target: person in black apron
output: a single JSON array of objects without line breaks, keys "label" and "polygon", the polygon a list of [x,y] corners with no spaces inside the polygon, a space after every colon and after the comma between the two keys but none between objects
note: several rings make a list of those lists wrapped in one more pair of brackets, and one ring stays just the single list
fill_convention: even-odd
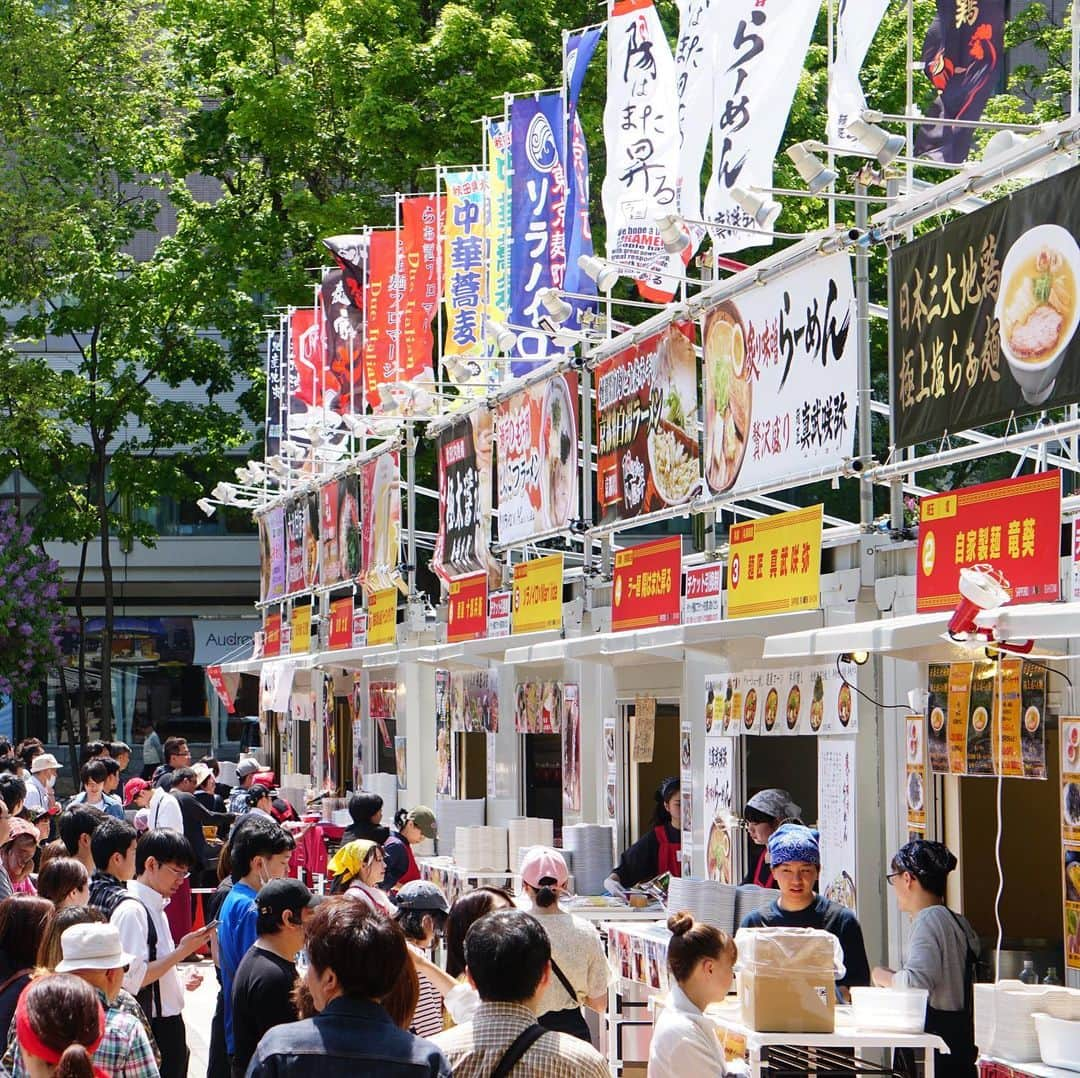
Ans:
[{"label": "person in black apron", "polygon": [[[914,919],[903,967],[895,971],[878,967],[871,973],[876,986],[926,989],[929,994],[925,1031],[940,1036],[949,1047],[949,1055],[936,1054],[936,1078],[975,1078],[977,1051],[974,1040],[974,986],[980,941],[968,922],[945,905],[946,876],[957,866],[957,859],[942,843],[918,840],[905,844],[894,857],[887,878],[893,888],[900,910]],[[912,1061],[900,1060],[907,1068]]]}]

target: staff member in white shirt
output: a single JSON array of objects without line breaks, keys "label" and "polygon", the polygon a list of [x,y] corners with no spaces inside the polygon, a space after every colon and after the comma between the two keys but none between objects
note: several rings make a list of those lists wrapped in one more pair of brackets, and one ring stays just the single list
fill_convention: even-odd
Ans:
[{"label": "staff member in white shirt", "polygon": [[668,969],[674,981],[668,999],[654,1028],[648,1067],[648,1078],[703,1078],[726,1074],[724,1053],[713,1022],[703,1014],[709,1004],[722,1001],[731,987],[737,951],[732,938],[716,927],[695,921],[689,911],[679,911],[668,918],[667,925],[672,934],[668,947]]},{"label": "staff member in white shirt", "polygon": [[26,795],[24,801],[24,808],[33,811],[47,811],[55,806],[55,799],[53,792],[60,765],[53,754],[43,753],[34,757],[30,766],[30,773],[26,778]]},{"label": "staff member in white shirt", "polygon": [[183,817],[179,802],[171,793],[160,786],[156,786],[147,809],[147,825],[149,830],[169,829],[183,833]]},{"label": "staff member in white shirt", "polygon": [[[193,991],[201,984],[202,976],[197,969],[188,969],[182,978],[176,968],[178,963],[204,946],[214,929],[191,932],[174,944],[164,906],[186,878],[194,862],[194,853],[184,835],[170,830],[148,831],[141,837],[136,848],[136,878],[127,882],[128,891],[138,901],[122,901],[113,912],[109,921],[118,928],[125,951],[134,956],[124,979],[124,987],[134,995],[151,988],[150,998],[141,1000],[161,1051],[161,1078],[186,1078],[189,1055],[183,1018],[184,990]],[[155,947],[151,955],[151,936]]]}]

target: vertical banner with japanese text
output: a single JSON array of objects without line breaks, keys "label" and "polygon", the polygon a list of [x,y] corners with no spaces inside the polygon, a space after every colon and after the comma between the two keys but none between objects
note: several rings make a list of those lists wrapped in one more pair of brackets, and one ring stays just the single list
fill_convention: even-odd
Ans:
[{"label": "vertical banner with japanese text", "polygon": [[486,301],[484,294],[485,219],[488,193],[488,174],[480,168],[443,173],[443,181],[446,193],[446,207],[443,231],[443,297],[446,313],[446,327],[442,352],[446,357],[460,356],[475,360],[485,356],[483,316]]},{"label": "vertical banner with japanese text", "polygon": [[[512,205],[511,286],[510,320],[519,339],[511,363],[511,373],[521,375],[558,350],[543,327],[551,322],[537,295],[542,289],[564,287],[567,265],[567,190],[564,103],[560,92],[547,93],[515,98],[511,106]],[[577,327],[577,306],[573,303],[575,314],[563,324],[568,330]]]},{"label": "vertical banner with japanese text", "polygon": [[397,382],[397,368],[396,327],[393,322],[395,307],[392,289],[396,268],[396,238],[394,230],[381,229],[370,232],[368,256],[368,284],[366,292],[366,310],[363,361],[365,397],[372,410],[379,406],[381,398],[379,388]]},{"label": "vertical banner with japanese text", "polygon": [[266,402],[264,436],[264,459],[278,455],[283,437],[283,407],[287,394],[287,372],[285,362],[287,335],[283,319],[276,328],[266,331]]},{"label": "vertical banner with japanese text", "polygon": [[440,430],[437,439],[440,502],[438,534],[432,564],[433,570],[443,579],[449,581],[453,577],[487,570],[490,538],[491,484],[493,457],[493,414],[484,407]]},{"label": "vertical banner with japanese text", "polygon": [[1072,970],[1080,970],[1080,718],[1060,717],[1063,864],[1065,898],[1064,911],[1066,966]]},{"label": "vertical banner with japanese text", "polygon": [[854,739],[831,737],[818,740],[818,825],[821,836],[821,891],[824,897],[852,910],[857,909],[856,778],[856,749]]},{"label": "vertical banner with japanese text", "polygon": [[361,537],[359,517],[359,496],[357,475],[351,474],[330,481],[319,488],[320,512],[320,583],[325,587],[358,579],[361,566]]},{"label": "vertical banner with japanese text", "polygon": [[718,727],[705,736],[705,753],[703,823],[706,829],[706,874],[708,879],[727,884],[736,883],[734,870],[735,846],[739,832],[735,822],[733,797],[734,763],[737,743],[733,737],[717,736]]},{"label": "vertical banner with japanese text", "polygon": [[673,297],[690,255],[689,246],[681,255],[667,253],[657,219],[681,213],[678,197],[679,155],[679,131],[675,61],[653,0],[615,0],[608,23],[607,92],[604,113],[604,132],[607,165],[601,193],[607,227],[607,258],[633,270],[640,294],[647,300],[664,303]]},{"label": "vertical banner with japanese text", "polygon": [[563,717],[561,725],[562,761],[563,808],[565,812],[580,813],[582,806],[581,788],[582,784],[581,765],[581,716],[579,686],[573,683],[567,683],[563,690]]},{"label": "vertical banner with japanese text", "polygon": [[323,344],[318,310],[313,307],[292,309],[289,315],[289,326],[287,368],[287,385],[288,397],[285,432],[291,440],[308,448],[308,455],[300,462],[310,468],[310,437],[306,430],[308,418],[316,408],[321,412],[323,397]]},{"label": "vertical banner with japanese text", "polygon": [[832,64],[828,96],[828,112],[827,127],[829,144],[856,146],[860,145],[845,129],[851,119],[859,119],[867,104],[860,82],[860,71],[871,43],[888,6],[889,0],[839,0],[835,28],[835,59]]},{"label": "vertical banner with japanese text", "polygon": [[596,283],[581,270],[577,260],[583,255],[592,256],[594,252],[589,213],[589,167],[588,150],[577,107],[587,68],[603,33],[603,26],[597,26],[567,34],[564,44],[564,68],[566,84],[566,139],[569,150],[567,165],[566,268],[564,286],[569,293],[596,295]]},{"label": "vertical banner with japanese text", "polygon": [[485,297],[487,318],[504,324],[509,318],[510,311],[511,267],[511,137],[509,121],[489,119],[487,123],[487,154],[489,181],[488,219],[486,236],[487,256],[485,267],[487,281]]},{"label": "vertical banner with japanese text", "polygon": [[260,600],[280,599],[286,592],[286,558],[285,509],[278,505],[259,517],[260,553]]},{"label": "vertical banner with japanese text", "polygon": [[440,275],[439,255],[437,242],[441,200],[428,194],[401,198],[400,260],[403,264],[404,290],[400,303],[399,380],[409,382],[430,380],[434,340],[431,323],[437,312]]},{"label": "vertical banner with japanese text", "polygon": [[335,445],[344,441],[349,429],[337,417],[363,413],[362,380],[363,304],[357,302],[347,287],[347,275],[340,267],[325,270],[319,289],[319,312],[323,362],[321,406],[325,411],[320,445]]},{"label": "vertical banner with japanese text", "polygon": [[717,19],[712,147],[712,171],[705,195],[704,218],[715,225],[710,229],[715,249],[722,252],[769,244],[772,238],[744,230],[758,228],[752,217],[734,201],[730,190],[736,186],[749,190],[773,187],[773,165],[787,121],[821,5],[819,0],[726,0]]}]

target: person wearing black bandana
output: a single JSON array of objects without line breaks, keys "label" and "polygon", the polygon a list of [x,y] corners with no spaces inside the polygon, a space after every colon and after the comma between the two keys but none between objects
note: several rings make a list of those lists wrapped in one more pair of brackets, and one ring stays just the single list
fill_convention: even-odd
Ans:
[{"label": "person wearing black bandana", "polygon": [[895,971],[879,967],[872,972],[874,984],[886,987],[927,989],[929,996],[925,1030],[941,1036],[949,1047],[949,1055],[936,1054],[936,1073],[941,1078],[973,1078],[977,1072],[973,1004],[974,983],[980,940],[968,922],[948,908],[944,899],[947,875],[957,866],[957,858],[941,843],[917,839],[905,845],[894,855],[887,878],[894,890],[900,910],[912,916],[913,925],[904,965]]},{"label": "person wearing black bandana", "polygon": [[618,893],[666,872],[674,876],[681,876],[680,854],[681,850],[681,804],[680,781],[676,776],[663,780],[655,795],[656,807],[648,832],[622,854],[619,864],[605,882],[606,888],[612,893]]}]

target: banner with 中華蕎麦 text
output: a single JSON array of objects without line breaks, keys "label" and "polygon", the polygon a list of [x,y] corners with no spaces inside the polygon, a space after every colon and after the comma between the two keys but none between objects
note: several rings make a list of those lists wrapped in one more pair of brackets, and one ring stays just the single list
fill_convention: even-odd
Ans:
[{"label": "banner with \u4e2d\u83ef\u854e\u9ea6 text", "polygon": [[440,430],[437,439],[440,503],[439,528],[432,565],[435,572],[447,581],[457,576],[487,570],[487,558],[490,539],[491,484],[493,437],[492,413],[484,407]]},{"label": "banner with \u4e2d\u83ef\u854e\u9ea6 text", "polygon": [[860,71],[871,43],[889,4],[889,0],[839,0],[836,18],[835,40],[836,54],[832,67],[828,95],[828,140],[830,144],[859,145],[857,140],[846,131],[847,122],[860,118],[867,105],[859,77]]},{"label": "banner with \u4e2d\u83ef\u854e\u9ea6 text", "polygon": [[889,321],[894,359],[890,395],[898,447],[903,447],[1029,413],[1055,408],[1080,400],[1080,345],[1075,338],[1080,316],[1080,248],[1075,237],[1080,234],[1080,170],[1073,169],[985,206],[893,251]]},{"label": "banner with \u4e2d\u83ef\u854e\u9ea6 text", "polygon": [[997,89],[1004,50],[1005,0],[937,0],[937,12],[927,32],[922,49],[922,64],[925,73],[938,95],[926,111],[927,118],[941,119],[940,124],[919,124],[916,129],[914,150],[917,156],[945,162],[958,163],[965,161],[970,151],[975,127],[951,125],[947,120],[978,121],[990,96]]},{"label": "banner with \u4e2d\u83ef\u854e\u9ea6 text", "polygon": [[733,186],[748,190],[773,187],[773,165],[787,121],[821,5],[819,0],[787,0],[780,4],[758,0],[724,0],[715,23],[715,102],[712,112],[712,170],[704,199],[704,219],[715,224],[710,230],[715,251],[730,251],[771,243],[771,235],[761,236],[745,229],[759,229],[752,218],[732,197]]},{"label": "banner with \u4e2d\u83ef\u854e\u9ea6 text", "polygon": [[400,472],[400,454],[396,451],[386,451],[363,463],[359,472],[358,481],[360,504],[360,519],[363,523],[361,535],[361,577],[365,588],[368,592],[392,587],[397,579],[400,558],[401,516]]},{"label": "banner with \u4e2d\u83ef\u854e\u9ea6 text", "polygon": [[488,188],[488,173],[480,168],[443,173],[446,205],[443,229],[443,297],[446,313],[446,326],[442,353],[448,357],[468,357],[474,360],[485,355],[484,334],[485,241]]},{"label": "banner with \u4e2d\u83ef\u854e\u9ea6 text", "polygon": [[813,469],[839,465],[853,455],[857,398],[857,351],[854,327],[854,292],[850,258],[837,253],[708,310],[703,320],[704,482],[713,493],[734,493]]},{"label": "banner with \u4e2d\u83ef\u854e\u9ea6 text", "polygon": [[665,329],[598,363],[595,373],[596,399],[597,496],[602,522],[625,520],[669,506],[686,503],[700,486],[700,465],[696,421],[698,406],[694,322],[674,321]]},{"label": "banner with \u4e2d\u83ef\u854e\u9ea6 text", "polygon": [[620,266],[632,269],[640,294],[647,300],[664,303],[673,297],[690,255],[689,245],[681,255],[667,252],[658,219],[680,213],[678,189],[680,143],[675,61],[653,0],[616,0],[608,20],[607,93],[604,112],[604,132],[607,166],[601,192],[607,228],[607,257]]},{"label": "banner with \u4e2d\u83ef\u854e\u9ea6 text", "polygon": [[[544,327],[552,327],[549,314],[540,301],[540,293],[547,288],[561,289],[564,285],[567,266],[567,187],[563,98],[559,91],[515,98],[510,110],[512,174],[511,181],[511,216],[513,240],[510,252],[511,269],[510,320],[518,338],[511,363],[511,373],[519,376],[559,350]],[[562,324],[567,330],[577,327],[576,304],[568,300],[575,313]]]},{"label": "banner with \u4e2d\u83ef\u854e\u9ea6 text", "polygon": [[497,406],[495,433],[498,450],[496,458],[498,539],[500,543],[507,544],[569,528],[579,514],[578,483],[578,375],[571,371],[554,375],[502,400]]}]

